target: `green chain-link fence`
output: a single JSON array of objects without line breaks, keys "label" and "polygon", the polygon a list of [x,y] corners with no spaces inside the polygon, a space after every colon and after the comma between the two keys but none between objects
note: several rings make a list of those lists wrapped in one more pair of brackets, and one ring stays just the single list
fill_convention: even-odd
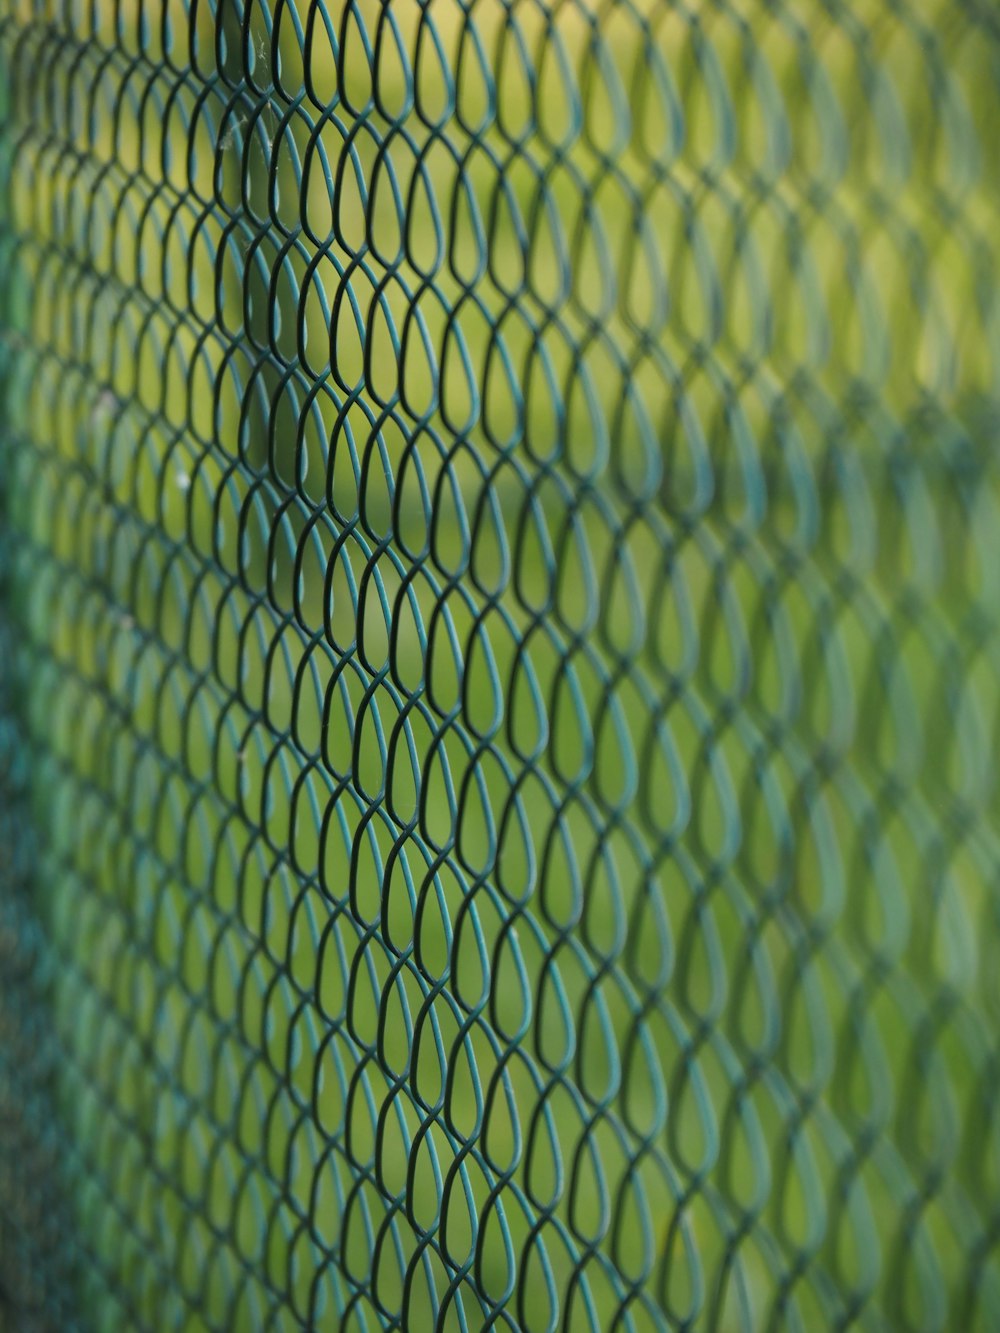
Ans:
[{"label": "green chain-link fence", "polygon": [[0,0],[0,1325],[5,1330],[148,1329],[983,1330],[1000,1329],[1000,650],[1000,17],[987,0],[340,0]]}]

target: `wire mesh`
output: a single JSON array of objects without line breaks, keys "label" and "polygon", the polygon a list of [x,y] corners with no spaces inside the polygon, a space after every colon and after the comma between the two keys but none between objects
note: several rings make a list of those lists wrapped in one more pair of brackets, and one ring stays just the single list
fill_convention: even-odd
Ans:
[{"label": "wire mesh", "polygon": [[0,1325],[6,1329],[995,1330],[999,1325],[998,752],[1000,23],[988,0],[144,0],[0,0]]}]

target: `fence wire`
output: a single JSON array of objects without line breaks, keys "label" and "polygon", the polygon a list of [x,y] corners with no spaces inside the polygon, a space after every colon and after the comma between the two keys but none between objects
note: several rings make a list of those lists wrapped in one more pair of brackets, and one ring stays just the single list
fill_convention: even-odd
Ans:
[{"label": "fence wire", "polygon": [[1000,803],[1000,451],[1000,21],[983,0],[0,0],[0,1325],[5,1329],[892,1330],[994,1330],[1000,1327]]}]

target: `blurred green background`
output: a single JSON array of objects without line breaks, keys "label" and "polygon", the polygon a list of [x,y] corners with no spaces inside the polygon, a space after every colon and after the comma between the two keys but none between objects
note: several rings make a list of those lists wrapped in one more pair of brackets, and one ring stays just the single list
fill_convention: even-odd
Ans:
[{"label": "blurred green background", "polygon": [[4,93],[3,462],[8,626],[38,855],[25,913],[41,930],[55,1054],[45,1090],[62,1147],[51,1166],[68,1213],[58,1292],[38,1262],[38,1327],[135,1328],[994,1329],[1000,1316],[997,1066],[998,703],[997,226],[1000,36],[991,8],[952,0],[753,0],[585,4],[516,0],[126,5],[0,1]]}]

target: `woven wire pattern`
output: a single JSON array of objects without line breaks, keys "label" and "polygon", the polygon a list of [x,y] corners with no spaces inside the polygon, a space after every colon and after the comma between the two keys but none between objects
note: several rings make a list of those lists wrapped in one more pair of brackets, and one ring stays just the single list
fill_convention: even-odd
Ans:
[{"label": "woven wire pattern", "polygon": [[0,663],[0,1325],[5,1329],[995,1330],[1000,1324],[1000,1047],[997,1036],[1000,479],[998,469],[1000,24],[987,0],[219,0],[0,0]]}]

